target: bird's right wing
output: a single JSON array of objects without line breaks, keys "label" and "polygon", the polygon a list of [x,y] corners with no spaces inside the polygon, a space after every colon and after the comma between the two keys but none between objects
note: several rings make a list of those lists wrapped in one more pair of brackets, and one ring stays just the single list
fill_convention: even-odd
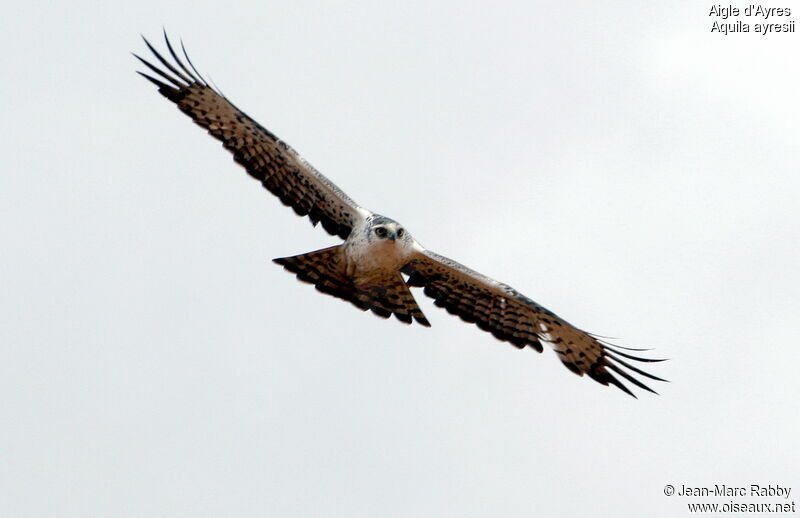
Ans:
[{"label": "bird's right wing", "polygon": [[145,43],[166,71],[135,55],[145,66],[160,77],[138,72],[157,86],[160,93],[173,102],[197,124],[204,128],[234,155],[234,160],[245,168],[248,173],[299,215],[308,216],[314,225],[321,222],[324,229],[331,234],[346,239],[353,227],[370,212],[359,206],[330,181],[304,160],[288,145],[237,108],[222,95],[206,83],[194,67],[183,49],[183,54],[191,70],[178,58],[165,34],[167,47],[175,63],[171,63],[155,50],[145,38]]}]

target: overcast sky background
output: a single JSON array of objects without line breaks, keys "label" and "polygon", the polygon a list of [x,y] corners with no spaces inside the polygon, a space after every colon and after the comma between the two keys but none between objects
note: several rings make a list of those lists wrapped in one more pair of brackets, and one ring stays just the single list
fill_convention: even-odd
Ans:
[{"label": "overcast sky background", "polygon": [[[664,485],[781,484],[800,502],[798,397],[800,393],[799,152],[800,35],[710,34],[709,5],[697,2],[340,2],[267,2],[141,2],[114,6],[100,2],[19,2],[5,6],[0,31],[3,53],[0,224],[0,515],[17,517],[334,516],[686,516],[686,500],[663,496]],[[338,242],[284,207],[234,164],[228,154],[139,77],[131,52],[146,53],[139,32],[159,41],[162,26],[184,40],[195,65],[251,116],[279,135],[362,205],[401,221],[423,245],[515,287],[578,326],[671,359],[651,370],[672,381],[634,399],[568,372],[551,352],[518,351],[448,314],[414,291],[433,328],[384,321],[298,282],[269,259],[315,250]]]}]

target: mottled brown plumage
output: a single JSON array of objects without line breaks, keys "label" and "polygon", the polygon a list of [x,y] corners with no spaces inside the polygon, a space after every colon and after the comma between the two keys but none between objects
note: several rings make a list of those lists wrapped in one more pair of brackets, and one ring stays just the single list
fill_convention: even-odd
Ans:
[{"label": "mottled brown plumage", "polygon": [[169,84],[146,74],[141,74],[159,87],[159,92],[173,102],[198,125],[207,130],[209,134],[222,142],[224,147],[232,153],[235,161],[243,166],[248,173],[299,215],[308,216],[314,225],[321,221],[324,230],[345,240],[358,218],[357,204],[303,159],[288,145],[236,107],[202,80],[199,74],[190,72],[177,57],[167,39],[168,48],[178,65],[183,69],[182,73],[161,56],[145,39],[146,44],[160,62],[178,77],[171,76],[140,57],[135,56],[150,69],[169,82]]},{"label": "mottled brown plumage", "polygon": [[[319,291],[350,302],[359,308],[387,318],[393,315],[402,322],[429,325],[408,287],[423,287],[424,294],[434,299],[435,304],[520,349],[529,347],[541,353],[545,342],[553,348],[567,367],[581,376],[585,374],[604,385],[612,384],[629,394],[634,395],[614,374],[645,390],[653,391],[630,373],[664,382],[625,361],[651,362],[662,361],[633,356],[572,325],[512,288],[471,270],[456,262],[425,249],[398,222],[376,214],[358,205],[285,143],[245,114],[209,85],[196,70],[181,46],[188,67],[177,55],[165,34],[166,45],[175,63],[170,63],[145,40],[148,47],[166,71],[136,56],[156,77],[139,72],[158,87],[159,92],[177,105],[179,109],[223,144],[248,173],[299,215],[308,216],[314,225],[321,222],[326,231],[346,241],[341,245],[275,261],[303,281],[313,284]],[[405,282],[400,272],[409,276]]]},{"label": "mottled brown plumage", "polygon": [[319,291],[348,301],[363,311],[369,310],[381,317],[388,318],[393,314],[398,320],[410,324],[412,319],[429,328],[430,324],[419,308],[408,287],[399,272],[380,272],[376,275],[364,277],[353,277],[347,274],[347,260],[340,245],[296,256],[272,260],[296,275],[299,280],[313,284]]},{"label": "mottled brown plumage", "polygon": [[493,280],[445,257],[425,250],[405,266],[403,272],[409,275],[408,282],[409,286],[422,286],[426,295],[434,299],[434,304],[470,323],[475,323],[480,329],[489,332],[499,340],[508,342],[518,348],[530,347],[539,352],[543,351],[542,340],[552,346],[566,367],[579,375],[586,374],[603,385],[613,384],[628,393],[634,395],[608,371],[613,371],[639,387],[652,392],[650,388],[628,374],[620,367],[625,367],[641,375],[655,380],[664,381],[629,364],[620,357],[646,362],[661,361],[632,356],[600,342],[596,337],[573,326],[550,311],[506,285]]}]

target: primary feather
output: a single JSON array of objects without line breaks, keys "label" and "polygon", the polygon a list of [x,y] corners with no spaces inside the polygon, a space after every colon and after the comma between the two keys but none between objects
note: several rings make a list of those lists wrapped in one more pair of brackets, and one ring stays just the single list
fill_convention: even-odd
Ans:
[{"label": "primary feather", "polygon": [[179,69],[168,61],[144,38],[146,44],[155,57],[168,71],[162,70],[139,56],[135,55],[148,69],[158,75],[161,79],[145,73],[138,72],[157,86],[160,93],[175,104],[197,124],[222,143],[224,147],[232,153],[235,161],[243,166],[248,173],[299,215],[308,217],[315,226],[319,221],[327,232],[345,239],[357,221],[364,218],[364,211],[335,185],[320,173],[287,144],[251,118],[205,82],[196,71],[190,71],[174,51],[165,34],[168,49]]}]

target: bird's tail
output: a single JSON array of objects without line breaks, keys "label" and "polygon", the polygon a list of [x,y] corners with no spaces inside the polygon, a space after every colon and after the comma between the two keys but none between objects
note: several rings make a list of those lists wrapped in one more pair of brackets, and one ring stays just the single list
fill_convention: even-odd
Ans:
[{"label": "bird's tail", "polygon": [[346,276],[346,263],[342,245],[332,247],[292,257],[272,259],[276,263],[282,265],[285,269],[295,274],[299,280],[313,284],[320,291],[349,301],[353,291],[352,281]]},{"label": "bird's tail", "polygon": [[273,261],[296,275],[298,279],[314,285],[319,291],[350,302],[362,310],[370,310],[377,315],[388,319],[393,313],[397,319],[409,324],[414,320],[425,326],[431,326],[419,308],[407,285],[399,272],[384,272],[379,275],[354,279],[347,276],[346,259],[342,245],[332,247],[291,257],[273,259]]}]

